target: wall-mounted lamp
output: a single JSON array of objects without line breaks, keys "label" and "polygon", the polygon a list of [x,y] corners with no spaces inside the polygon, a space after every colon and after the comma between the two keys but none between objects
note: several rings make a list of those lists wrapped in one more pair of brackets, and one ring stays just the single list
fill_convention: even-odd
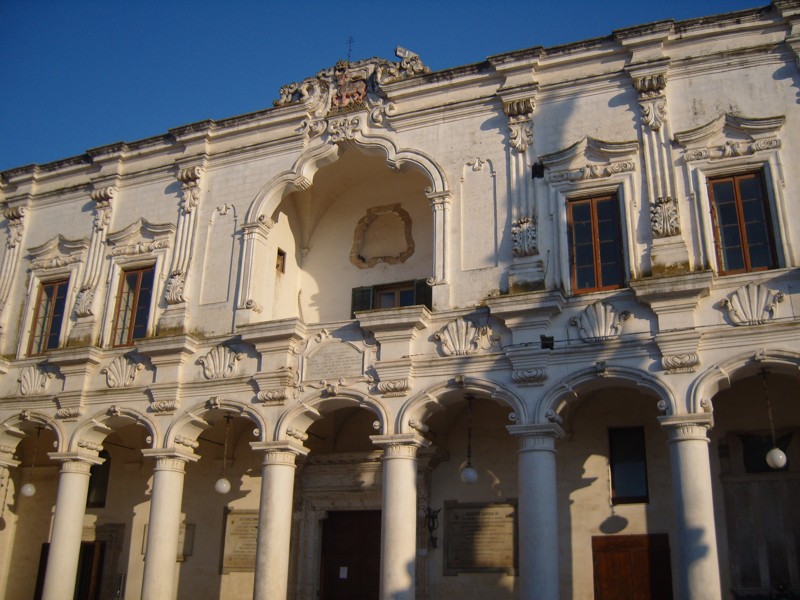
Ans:
[{"label": "wall-mounted lamp", "polygon": [[426,520],[426,524],[429,534],[429,542],[431,548],[437,548],[437,538],[434,534],[439,527],[438,515],[441,509],[433,509],[431,506],[426,507],[424,515]]}]

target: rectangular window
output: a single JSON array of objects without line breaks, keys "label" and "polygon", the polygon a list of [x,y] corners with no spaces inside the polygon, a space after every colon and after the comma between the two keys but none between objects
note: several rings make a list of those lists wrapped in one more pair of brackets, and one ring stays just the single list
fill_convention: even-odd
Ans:
[{"label": "rectangular window", "polygon": [[276,271],[284,275],[286,267],[286,252],[279,248],[278,248],[277,252],[276,261]]},{"label": "rectangular window", "polygon": [[765,270],[778,267],[763,176],[761,171],[755,172],[709,179],[708,186],[711,200],[715,239],[719,267],[722,274],[732,274]]},{"label": "rectangular window", "polygon": [[123,271],[120,280],[114,319],[114,327],[112,338],[114,346],[129,346],[135,340],[146,337],[154,277],[154,266],[140,268]]},{"label": "rectangular window", "polygon": [[378,286],[369,286],[352,289],[351,318],[355,318],[353,314],[357,311],[376,309],[394,308],[407,306],[422,305],[431,310],[432,305],[431,290],[425,279]]},{"label": "rectangular window", "polygon": [[59,346],[59,338],[65,311],[68,280],[60,280],[40,284],[37,295],[28,350],[28,355],[39,354]]},{"label": "rectangular window", "polygon": [[644,429],[640,427],[609,428],[609,460],[611,477],[612,499],[612,504],[639,503],[648,502],[648,487],[646,463]]},{"label": "rectangular window", "polygon": [[621,239],[619,210],[616,194],[568,200],[568,235],[572,290],[578,293],[615,289],[624,285],[624,265]]}]

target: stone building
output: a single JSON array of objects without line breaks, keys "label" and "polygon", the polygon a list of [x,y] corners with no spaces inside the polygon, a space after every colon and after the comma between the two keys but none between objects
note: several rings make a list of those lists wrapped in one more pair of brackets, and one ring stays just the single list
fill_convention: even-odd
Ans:
[{"label": "stone building", "polygon": [[615,31],[606,37],[550,48],[535,47],[489,57],[484,62],[432,73],[416,54],[398,47],[397,58],[344,61],[281,89],[272,108],[230,119],[195,123],[149,139],[100,147],[73,158],[1,172],[0,275],[0,596],[10,599],[122,598],[388,599],[734,598],[800,594],[800,305],[800,220],[799,1],[777,0],[765,7],[683,22],[664,21]]}]

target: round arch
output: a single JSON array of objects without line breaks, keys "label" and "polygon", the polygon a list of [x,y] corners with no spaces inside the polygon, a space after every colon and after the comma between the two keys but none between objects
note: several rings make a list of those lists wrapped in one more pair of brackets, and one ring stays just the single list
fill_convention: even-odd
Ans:
[{"label": "round arch", "polygon": [[444,409],[448,402],[442,400],[446,396],[472,394],[503,403],[512,409],[513,419],[518,425],[528,423],[528,410],[522,400],[515,394],[503,386],[490,380],[470,377],[465,377],[462,381],[454,384],[452,380],[444,381],[423,390],[407,401],[398,413],[395,429],[396,433],[412,433],[415,429],[413,422],[424,423],[431,415]]},{"label": "round arch", "polygon": [[274,433],[274,441],[285,440],[304,435],[308,428],[315,422],[323,418],[323,413],[341,407],[360,407],[371,411],[377,418],[379,426],[376,430],[376,434],[385,435],[391,434],[390,423],[386,409],[380,401],[367,394],[352,390],[338,390],[335,394],[327,396],[319,395],[298,404],[282,414],[277,423]]},{"label": "round arch", "polygon": [[238,401],[214,397],[209,400],[189,408],[182,413],[169,427],[164,437],[163,447],[168,448],[177,445],[189,446],[193,450],[199,435],[211,426],[206,417],[211,414],[227,414],[248,419],[254,423],[259,431],[256,441],[266,441],[268,426],[267,422],[261,414],[249,405]]},{"label": "round arch", "polygon": [[730,387],[735,380],[754,375],[762,369],[766,368],[797,377],[800,373],[800,353],[776,349],[766,349],[755,353],[751,351],[742,353],[707,368],[693,383],[689,390],[688,409],[692,412],[713,412],[712,398],[719,392]]},{"label": "round arch", "polygon": [[[292,192],[307,189],[311,186],[315,173],[320,169],[335,162],[340,156],[341,146],[328,140],[305,151],[298,157],[291,169],[277,175],[265,184],[256,196],[247,211],[246,222],[251,223],[270,218],[284,197]],[[369,153],[380,152],[384,156],[389,167],[395,169],[408,165],[419,170],[426,175],[431,185],[426,191],[429,195],[439,195],[448,193],[449,189],[443,168],[426,154],[417,150],[398,148],[393,141],[384,136],[372,134],[368,136],[359,131],[349,143],[361,150]]]},{"label": "round arch", "polygon": [[20,413],[5,420],[0,426],[0,454],[7,454],[13,456],[17,446],[28,434],[25,430],[28,428],[24,424],[32,424],[33,427],[42,427],[50,430],[54,433],[56,438],[57,450],[61,451],[65,443],[66,438],[65,433],[58,422],[45,414],[34,411],[25,410]]},{"label": "round arch", "polygon": [[76,429],[69,440],[67,451],[77,452],[81,447],[89,449],[100,446],[108,435],[125,426],[137,424],[145,428],[153,441],[152,446],[159,437],[159,427],[149,417],[135,410],[115,405],[108,409],[88,419]]},{"label": "round arch", "polygon": [[612,385],[618,385],[622,387],[641,388],[652,393],[657,397],[659,408],[669,415],[677,414],[680,410],[672,390],[661,381],[649,373],[633,368],[617,366],[607,366],[601,376],[595,368],[584,369],[560,381],[551,387],[543,396],[537,406],[534,423],[543,423],[563,416],[564,409],[578,401],[578,392],[589,392]]}]

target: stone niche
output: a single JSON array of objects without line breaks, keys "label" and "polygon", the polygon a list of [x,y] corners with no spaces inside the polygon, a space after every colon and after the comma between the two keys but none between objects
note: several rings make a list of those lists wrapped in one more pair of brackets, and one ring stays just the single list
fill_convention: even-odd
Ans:
[{"label": "stone niche", "polygon": [[360,219],[355,229],[352,249],[350,255],[350,262],[361,269],[371,268],[380,263],[397,264],[405,262],[414,252],[414,243],[411,232],[412,222],[410,215],[398,204],[392,204],[368,209],[366,215]]}]

